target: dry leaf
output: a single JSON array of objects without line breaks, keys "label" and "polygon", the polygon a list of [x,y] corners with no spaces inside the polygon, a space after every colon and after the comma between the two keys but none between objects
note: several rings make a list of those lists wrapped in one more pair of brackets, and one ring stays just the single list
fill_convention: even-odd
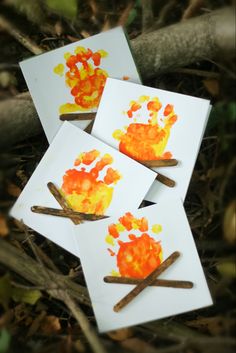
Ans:
[{"label": "dry leaf", "polygon": [[219,82],[217,79],[207,79],[203,80],[203,83],[208,92],[214,97],[217,97],[219,94],[220,89]]},{"label": "dry leaf", "polygon": [[108,333],[107,335],[112,339],[116,341],[122,341],[133,336],[133,330],[130,328],[125,328],[123,329],[115,330]]},{"label": "dry leaf", "polygon": [[6,219],[3,215],[0,215],[0,237],[4,237],[8,235],[9,233],[9,229],[7,224]]},{"label": "dry leaf", "polygon": [[224,238],[231,244],[235,244],[236,242],[236,200],[233,200],[228,206],[226,209],[224,216],[223,225]]},{"label": "dry leaf", "polygon": [[9,182],[7,186],[7,191],[9,195],[15,197],[19,197],[19,196],[21,193],[21,189],[16,185],[10,182]]},{"label": "dry leaf", "polygon": [[42,332],[43,333],[47,335],[53,334],[56,333],[61,330],[61,326],[59,318],[53,315],[49,315],[51,316],[46,316],[42,322],[40,328]]}]

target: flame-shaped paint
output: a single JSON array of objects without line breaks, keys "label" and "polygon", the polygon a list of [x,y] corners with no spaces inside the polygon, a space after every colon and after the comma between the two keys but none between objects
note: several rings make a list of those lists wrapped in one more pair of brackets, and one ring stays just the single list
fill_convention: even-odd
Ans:
[{"label": "flame-shaped paint", "polygon": [[97,108],[105,85],[106,79],[108,75],[106,71],[99,67],[102,58],[104,58],[108,55],[106,51],[100,50],[93,52],[91,49],[82,47],[76,47],[73,54],[67,52],[64,56],[68,70],[64,73],[65,67],[61,63],[54,67],[54,73],[60,76],[65,75],[65,79],[66,85],[70,88],[70,92],[74,99],[74,103],[68,103],[61,105],[59,110],[60,114],[70,113],[78,111],[85,111]]},{"label": "flame-shaped paint", "polygon": [[[129,119],[134,118],[135,114],[137,117],[140,110],[146,108],[148,117],[148,123],[137,123],[135,117],[134,122],[125,127],[125,131],[120,130],[116,130],[112,133],[114,138],[120,141],[119,146],[120,151],[125,154],[136,160],[148,160],[169,159],[173,156],[171,152],[166,152],[165,149],[169,139],[172,126],[173,126],[177,119],[175,114],[173,105],[167,104],[163,112],[164,117],[159,119],[158,118],[158,113],[161,109],[162,105],[157,97],[151,98],[148,96],[142,96],[136,101],[131,101],[129,109],[125,113]],[[145,118],[145,116],[141,119]]]},{"label": "flame-shaped paint", "polygon": [[[106,237],[106,241],[110,246],[114,247],[118,245],[117,253],[113,250],[109,248],[108,250],[110,255],[114,257],[116,256],[116,262],[119,273],[113,270],[112,273],[121,276],[135,278],[144,278],[150,274],[153,270],[161,264],[163,257],[162,247],[160,241],[157,241],[147,233],[149,229],[148,220],[144,217],[139,219],[134,217],[131,213],[127,212],[124,216],[119,218],[119,222],[115,224],[110,224],[108,227],[108,234]],[[151,229],[152,233],[157,234],[163,230],[160,224],[154,224]],[[125,231],[132,232],[128,236],[128,241],[123,241],[119,240],[120,234]],[[138,236],[133,234],[133,230],[142,233]]]},{"label": "flame-shaped paint", "polygon": [[74,163],[74,167],[78,167],[82,164],[89,166],[95,161],[95,166],[90,169],[90,171],[86,171],[85,167],[81,167],[80,169],[68,169],[63,177],[63,183],[61,188],[61,192],[70,207],[74,210],[79,212],[103,215],[111,203],[114,189],[110,184],[115,184],[122,178],[119,172],[110,167],[107,169],[103,180],[98,180],[99,174],[104,168],[113,163],[113,159],[111,155],[107,154],[103,156],[96,162],[96,159],[100,156],[100,152],[96,150],[92,150],[92,151],[81,153],[76,159]]}]

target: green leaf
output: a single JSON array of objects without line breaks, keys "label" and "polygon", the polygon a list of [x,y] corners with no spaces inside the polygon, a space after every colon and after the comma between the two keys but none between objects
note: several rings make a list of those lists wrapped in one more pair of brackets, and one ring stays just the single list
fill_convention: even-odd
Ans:
[{"label": "green leaf", "polygon": [[77,1],[75,0],[46,0],[46,3],[49,8],[61,15],[68,18],[72,19],[76,17],[77,9]]},{"label": "green leaf", "polygon": [[6,353],[8,351],[10,344],[11,337],[9,333],[6,329],[2,329],[0,332],[0,353]]},{"label": "green leaf", "polygon": [[16,302],[27,303],[25,304],[35,305],[42,295],[40,291],[39,290],[22,288],[18,287],[12,287],[12,299]]},{"label": "green leaf", "polygon": [[236,265],[235,261],[232,261],[228,260],[221,263],[220,262],[217,266],[216,265],[217,269],[222,276],[229,278],[236,278]]},{"label": "green leaf", "polygon": [[129,26],[134,21],[137,16],[137,11],[134,7],[130,12],[128,18],[126,22],[126,26]]},{"label": "green leaf", "polygon": [[8,309],[8,305],[11,297],[12,291],[11,283],[10,282],[10,278],[8,274],[7,274],[0,278],[0,303],[6,311]]}]

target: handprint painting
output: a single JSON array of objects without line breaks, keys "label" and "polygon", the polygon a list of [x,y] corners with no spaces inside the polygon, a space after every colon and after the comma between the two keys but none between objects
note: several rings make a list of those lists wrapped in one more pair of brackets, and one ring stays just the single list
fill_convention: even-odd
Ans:
[{"label": "handprint painting", "polygon": [[109,54],[104,50],[98,50],[95,52],[88,48],[78,46],[74,49],[74,53],[68,52],[64,54],[65,64],[60,63],[54,67],[54,73],[64,78],[66,85],[70,91],[73,102],[62,104],[59,109],[60,114],[70,113],[78,111],[90,111],[95,108],[97,108],[103,91],[108,73],[100,67],[101,61]]},{"label": "handprint painting", "polygon": [[62,124],[63,119],[73,120],[73,124],[81,129],[85,129],[90,122],[84,118],[82,114],[96,112],[99,104],[106,80],[108,77],[114,77],[121,80],[127,80],[131,82],[141,83],[139,75],[129,47],[127,39],[122,27],[118,27],[72,43],[65,46],[37,56],[35,56],[20,63],[21,68],[49,143],[51,143],[54,137]]},{"label": "handprint painting", "polygon": [[[73,254],[78,255],[73,237],[75,224],[69,218],[38,214],[32,212],[31,207],[35,205],[54,208],[61,210],[61,206],[49,190],[47,186],[49,182],[54,184],[61,194],[69,207],[78,212],[101,215],[111,216],[118,212],[125,212],[126,208],[133,209],[138,208],[148,190],[155,179],[155,173],[112,148],[68,122],[65,121],[31,177],[11,211],[11,215],[17,219],[22,221],[28,226]],[[83,221],[86,226],[90,227],[91,221]],[[143,182],[136,178],[137,174]],[[93,222],[97,224],[98,220]]]},{"label": "handprint painting", "polygon": [[[213,304],[201,265],[188,221],[181,200],[173,198],[161,201],[154,205],[137,209],[127,209],[97,223],[91,222],[88,227],[84,224],[75,227],[75,240],[79,251],[80,259],[96,319],[100,332],[105,332],[143,323],[149,321],[160,319],[204,307]],[[175,251],[180,251],[180,256],[177,261],[170,266],[158,276],[156,280],[181,281],[190,281],[194,284],[190,289],[176,288],[156,285],[147,287],[134,299],[118,313],[114,311],[114,306],[123,298],[134,289],[136,284],[144,281],[151,272],[157,268]]]},{"label": "handprint painting", "polygon": [[128,126],[124,127],[124,131],[118,129],[113,132],[113,138],[119,141],[119,150],[132,158],[136,160],[149,160],[168,159],[172,158],[172,153],[166,149],[173,125],[177,122],[177,116],[174,111],[174,106],[168,103],[164,108],[158,97],[151,97],[143,95],[138,98],[138,100],[130,102],[128,110],[124,112],[128,119],[132,121]]},{"label": "handprint painting", "polygon": [[[163,253],[161,241],[157,240],[157,236],[162,230],[162,226],[159,224],[154,224],[150,226],[147,217],[135,218],[130,212],[126,212],[123,216],[119,218],[119,222],[108,225],[108,233],[105,239],[106,243],[110,245],[108,249],[110,255],[114,257],[116,261],[117,270],[112,270],[111,274],[113,275],[139,279],[147,277],[152,271],[160,265],[163,259]],[[123,236],[121,241],[119,236],[125,232],[127,233],[125,242]]]},{"label": "handprint painting", "polygon": [[[81,153],[76,159],[74,163],[74,168],[66,171],[63,177],[63,182],[61,188],[61,192],[67,202],[69,207],[78,212],[102,215],[104,215],[112,200],[115,185],[122,177],[118,170],[116,170],[108,166],[113,163],[113,158],[110,154],[106,154],[100,157],[100,152],[95,149],[88,152]],[[101,172],[106,170],[105,175],[101,180],[99,176]],[[90,166],[92,166],[89,172],[86,168]]]},{"label": "handprint painting", "polygon": [[[111,78],[107,78],[105,86],[92,130],[92,135],[135,160],[147,165],[156,165],[159,160],[162,167],[152,167],[155,171],[175,181],[175,187],[168,187],[156,179],[145,198],[147,200],[156,203],[163,199],[174,197],[179,197],[184,201],[200,146],[211,107],[208,100],[202,99],[160,89],[123,81]],[[177,160],[176,165],[166,166],[166,160]]]}]

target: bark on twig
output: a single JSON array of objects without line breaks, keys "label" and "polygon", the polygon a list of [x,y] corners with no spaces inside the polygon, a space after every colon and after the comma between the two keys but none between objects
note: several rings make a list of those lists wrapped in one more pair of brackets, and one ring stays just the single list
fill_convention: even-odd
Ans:
[{"label": "bark on twig", "polygon": [[[73,298],[82,304],[91,305],[88,296],[87,289],[73,282],[68,278],[52,271],[44,267],[42,263],[37,262],[21,251],[0,238],[0,263],[1,263],[12,270],[17,273],[28,281],[34,284],[47,292],[52,297],[63,302],[68,308],[80,326],[90,345],[94,353],[107,353],[100,341],[96,333],[89,323],[88,319],[81,309],[77,304]],[[35,251],[33,243],[32,244],[33,251],[34,249]]]},{"label": "bark on twig", "polygon": [[[131,45],[137,65],[143,78],[147,79],[161,73],[179,68],[201,60],[215,58],[218,54],[225,55],[235,55],[235,13],[231,7],[228,7],[223,9],[217,10],[205,15],[193,18],[161,29],[141,36],[131,41]],[[28,93],[7,100],[0,103],[0,148],[4,146],[13,144],[30,136],[35,135],[41,131],[41,127],[33,104]]]},{"label": "bark on twig", "polygon": [[28,281],[36,286],[43,287],[49,294],[53,296],[52,291],[58,288],[64,289],[74,298],[80,303],[89,306],[91,306],[87,290],[86,288],[70,280],[68,277],[55,273],[47,268],[47,274],[55,281],[53,282],[48,280],[45,276],[45,268],[26,254],[14,246],[13,246],[4,240],[0,239],[0,262],[5,266],[18,274]]}]

